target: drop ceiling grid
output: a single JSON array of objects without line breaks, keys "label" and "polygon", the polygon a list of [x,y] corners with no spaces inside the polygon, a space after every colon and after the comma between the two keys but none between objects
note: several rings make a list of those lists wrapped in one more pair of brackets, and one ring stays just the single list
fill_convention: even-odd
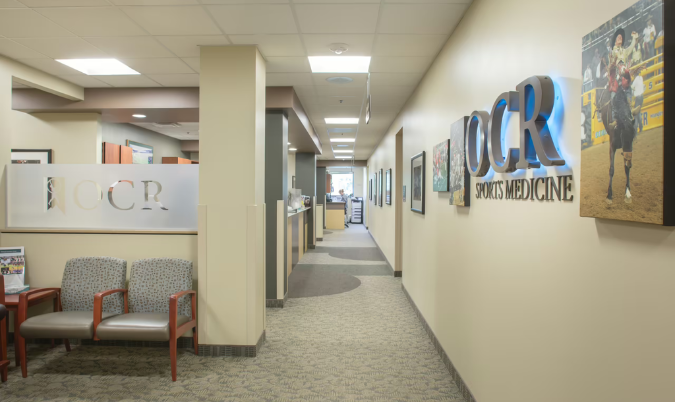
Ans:
[{"label": "drop ceiling grid", "polygon": [[[350,133],[356,140],[353,153],[357,159],[368,158],[417,85],[470,4],[471,0],[356,0],[348,2],[331,0],[152,0],[0,0],[0,54],[86,87],[197,86],[199,81],[199,62],[197,45],[256,44],[268,62],[267,85],[293,85],[323,143],[332,149],[324,117],[360,116],[357,133]],[[329,43],[346,43],[351,46],[347,55],[371,55],[372,122],[365,126],[365,80],[360,80],[352,86],[327,84],[310,72],[307,56],[332,54],[328,48]],[[55,58],[115,57],[141,72],[142,76],[90,77],[62,65]],[[332,159],[335,154],[323,152],[322,159]]]}]

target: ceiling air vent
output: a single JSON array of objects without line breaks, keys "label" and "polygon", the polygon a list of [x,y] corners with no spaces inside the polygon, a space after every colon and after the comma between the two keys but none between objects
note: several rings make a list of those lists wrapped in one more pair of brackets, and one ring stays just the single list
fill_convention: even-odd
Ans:
[{"label": "ceiling air vent", "polygon": [[168,122],[156,122],[151,124],[153,124],[153,126],[160,128],[178,128],[182,126],[178,123]]}]

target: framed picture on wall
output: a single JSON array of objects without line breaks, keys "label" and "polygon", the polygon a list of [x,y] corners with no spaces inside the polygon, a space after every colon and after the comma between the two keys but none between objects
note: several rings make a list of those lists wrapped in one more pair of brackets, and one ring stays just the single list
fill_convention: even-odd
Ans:
[{"label": "framed picture on wall", "polygon": [[392,186],[391,183],[392,173],[392,169],[388,169],[386,172],[385,187],[385,201],[387,205],[391,205],[392,204],[391,195],[391,190]]},{"label": "framed picture on wall", "polygon": [[49,164],[53,163],[52,158],[53,154],[52,149],[11,149],[11,164]]},{"label": "framed picture on wall", "polygon": [[377,187],[378,179],[378,175],[379,174],[375,173],[374,178],[374,189],[373,193],[374,197],[373,196],[374,205],[377,205],[378,192]]},{"label": "framed picture on wall", "polygon": [[369,200],[372,200],[373,182],[373,181],[374,180],[370,179],[369,186]]},{"label": "framed picture on wall", "polygon": [[411,205],[411,210],[423,214],[425,213],[425,152],[423,151],[411,158],[411,186],[412,190]]},{"label": "framed picture on wall", "polygon": [[129,140],[127,140],[125,145],[132,149],[133,164],[153,164],[153,147],[148,145]]},{"label": "framed picture on wall", "polygon": [[463,206],[470,206],[470,193],[465,190],[470,184],[470,174],[466,168],[465,157],[465,151],[464,132],[468,122],[468,117],[464,117],[451,125],[450,153],[449,162],[449,177],[450,205]]},{"label": "framed picture on wall", "polygon": [[378,179],[378,187],[379,195],[378,204],[381,208],[383,205],[383,197],[384,193],[383,182],[384,180],[383,169],[380,169]]},{"label": "framed picture on wall", "polygon": [[445,140],[433,147],[432,161],[433,167],[433,192],[445,192],[449,191],[449,168],[449,140]]},{"label": "framed picture on wall", "polygon": [[675,144],[666,128],[675,104],[666,100],[665,72],[672,68],[672,62],[664,64],[665,57],[675,40],[671,34],[665,35],[672,17],[673,2],[658,0],[640,0],[607,20],[597,20],[595,28],[583,37],[581,53],[582,64],[581,129],[580,216],[665,225],[675,225],[675,194],[672,189],[675,178],[673,155]]}]

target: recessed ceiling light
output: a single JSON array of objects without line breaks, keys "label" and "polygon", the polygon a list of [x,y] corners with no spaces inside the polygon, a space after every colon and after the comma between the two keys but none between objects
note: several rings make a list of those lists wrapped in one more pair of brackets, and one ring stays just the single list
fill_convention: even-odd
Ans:
[{"label": "recessed ceiling light", "polygon": [[358,124],[359,120],[359,118],[325,118],[325,123],[328,124]]},{"label": "recessed ceiling light", "polygon": [[368,73],[369,71],[370,57],[362,56],[310,56],[308,57],[313,74],[314,73]]},{"label": "recessed ceiling light", "polygon": [[57,59],[56,61],[68,66],[87,75],[140,75],[140,73],[132,69],[126,65],[115,59]]},{"label": "recessed ceiling light", "polygon": [[141,114],[133,114],[132,117],[137,118],[145,118],[148,116]]},{"label": "recessed ceiling light", "polygon": [[350,145],[342,144],[338,144],[337,147],[347,147]]},{"label": "recessed ceiling light", "polygon": [[351,159],[354,157],[352,156],[336,156],[336,159]]},{"label": "recessed ceiling light", "polygon": [[287,145],[291,145],[290,141],[289,143],[288,141]]},{"label": "recessed ceiling light", "polygon": [[353,151],[351,150],[335,150],[332,152],[337,153],[353,153]]},{"label": "recessed ceiling light", "polygon": [[353,79],[348,77],[330,77],[325,80],[333,84],[347,84],[353,82]]},{"label": "recessed ceiling light", "polygon": [[351,138],[331,138],[330,141],[338,143],[355,142],[355,139]]},{"label": "recessed ceiling light", "polygon": [[297,149],[295,148],[289,148],[289,151],[297,151]]}]

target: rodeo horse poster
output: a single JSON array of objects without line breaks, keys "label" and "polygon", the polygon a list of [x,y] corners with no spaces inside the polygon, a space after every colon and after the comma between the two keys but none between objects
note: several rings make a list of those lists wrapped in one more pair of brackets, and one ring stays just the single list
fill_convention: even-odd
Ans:
[{"label": "rodeo horse poster", "polygon": [[582,216],[659,224],[663,224],[664,152],[664,26],[663,0],[641,0],[604,23],[583,38],[582,47],[582,84],[580,210]]}]

